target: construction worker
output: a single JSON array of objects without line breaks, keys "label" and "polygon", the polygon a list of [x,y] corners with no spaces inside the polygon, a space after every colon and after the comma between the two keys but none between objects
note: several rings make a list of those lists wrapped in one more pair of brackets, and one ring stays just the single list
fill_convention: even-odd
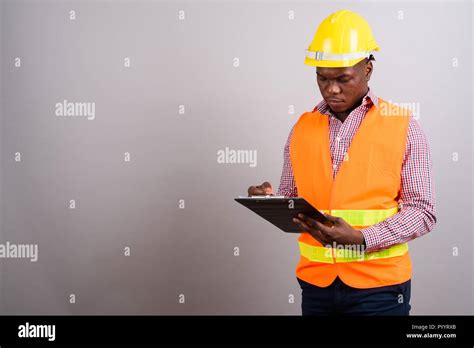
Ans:
[{"label": "construction worker", "polygon": [[[376,96],[368,84],[373,71],[374,52],[380,51],[369,24],[359,15],[346,9],[332,14],[322,21],[306,53],[305,64],[316,67],[317,82],[323,99],[312,111],[303,113],[291,131],[284,149],[284,162],[278,194],[288,197],[300,196],[325,213],[333,225],[328,226],[301,214],[294,221],[302,232],[298,239],[301,256],[296,269],[297,279],[302,289],[302,315],[409,315],[412,269],[407,242],[431,231],[436,223],[431,157],[427,140],[411,112]],[[274,195],[272,186],[268,181],[248,188],[249,195]]]}]

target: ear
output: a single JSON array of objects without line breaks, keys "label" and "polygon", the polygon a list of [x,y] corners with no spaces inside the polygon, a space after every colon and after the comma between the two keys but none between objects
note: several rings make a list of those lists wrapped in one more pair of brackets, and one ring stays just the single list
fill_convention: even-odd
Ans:
[{"label": "ear", "polygon": [[373,65],[371,60],[369,60],[366,65],[365,68],[365,75],[367,83],[369,80],[370,82],[371,75],[373,71]]}]

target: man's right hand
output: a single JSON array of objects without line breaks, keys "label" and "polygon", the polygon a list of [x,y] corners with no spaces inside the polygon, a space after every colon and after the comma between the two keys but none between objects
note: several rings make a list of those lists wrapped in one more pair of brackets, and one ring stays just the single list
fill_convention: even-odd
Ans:
[{"label": "man's right hand", "polygon": [[267,182],[264,182],[264,183],[258,186],[250,186],[248,189],[248,195],[251,196],[260,196],[273,195],[273,191],[271,183]]}]

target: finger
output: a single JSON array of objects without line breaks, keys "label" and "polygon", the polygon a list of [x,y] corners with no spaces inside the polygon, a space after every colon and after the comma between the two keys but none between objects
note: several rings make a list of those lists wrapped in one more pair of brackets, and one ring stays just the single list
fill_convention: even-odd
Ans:
[{"label": "finger", "polygon": [[301,220],[297,218],[294,218],[293,221],[294,222],[299,226],[297,227],[300,227],[306,231],[312,230],[311,229],[311,227],[306,224],[306,223]]},{"label": "finger", "polygon": [[[303,231],[309,233],[317,240],[322,244],[326,244],[330,243],[326,236],[312,226],[311,226],[306,222],[303,221],[298,218],[294,218],[293,221],[297,222],[301,229],[305,230]],[[297,216],[303,215],[305,214],[300,214]]]},{"label": "finger", "polygon": [[264,190],[265,194],[269,195],[273,193],[273,189],[271,183],[267,182],[264,182],[261,186],[260,184],[260,188]]},{"label": "finger", "polygon": [[312,224],[312,219],[310,218],[306,215],[302,213],[299,213],[298,216],[299,219],[304,222],[308,225],[311,226]]},{"label": "finger", "polygon": [[315,232],[313,236],[314,237],[322,243],[324,245],[322,246],[331,245],[331,239],[329,238],[319,230],[312,230],[315,231]]},{"label": "finger", "polygon": [[298,213],[298,217],[302,220],[308,225],[314,227],[316,227],[315,223],[318,221],[310,217],[305,215],[305,214],[300,213],[299,215]]},{"label": "finger", "polygon": [[314,221],[314,228],[319,229],[322,233],[327,234],[332,234],[334,226],[334,225],[329,227],[315,220]]},{"label": "finger", "polygon": [[[321,223],[320,224],[317,220],[307,216],[303,214],[298,214],[298,217],[302,219],[308,226],[310,226],[315,229],[320,229]],[[330,224],[331,224],[332,227],[332,221]]]},{"label": "finger", "polygon": [[323,212],[323,214],[328,220],[332,222],[336,222],[338,219],[338,217],[333,216]]},{"label": "finger", "polygon": [[251,196],[267,195],[267,194],[264,189],[260,188],[257,186],[250,186],[248,190],[248,195]]},{"label": "finger", "polygon": [[329,242],[329,241],[325,235],[320,232],[322,231],[312,228],[310,231],[310,233],[314,239],[315,239],[320,242],[323,246],[328,244]]},{"label": "finger", "polygon": [[320,227],[320,226],[327,227],[323,225],[316,220],[309,217],[305,223],[309,226],[310,226],[312,230],[318,237],[320,239],[324,240],[325,242],[329,240],[328,237],[329,239],[328,233],[322,231]]},{"label": "finger", "polygon": [[323,244],[325,242],[320,238],[322,237],[319,231],[315,230],[304,222],[296,218],[294,218],[293,221],[298,225],[298,229],[302,232],[304,233],[308,233],[321,243]]}]

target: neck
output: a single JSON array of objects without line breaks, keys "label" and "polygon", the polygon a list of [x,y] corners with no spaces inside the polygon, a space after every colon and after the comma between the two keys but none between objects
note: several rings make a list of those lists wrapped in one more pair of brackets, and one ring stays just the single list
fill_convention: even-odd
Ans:
[{"label": "neck", "polygon": [[349,110],[344,112],[338,113],[333,112],[334,115],[343,123],[345,120],[355,107],[353,107]]}]

